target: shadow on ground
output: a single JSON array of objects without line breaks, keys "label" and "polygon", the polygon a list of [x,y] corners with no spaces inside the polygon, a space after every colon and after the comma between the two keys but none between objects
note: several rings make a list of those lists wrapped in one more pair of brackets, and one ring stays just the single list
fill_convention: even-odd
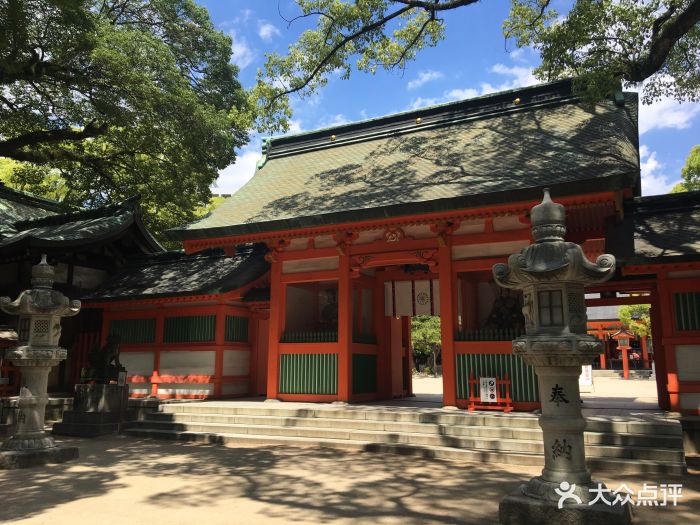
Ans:
[{"label": "shadow on ground", "polygon": [[[326,449],[279,446],[237,447],[142,440],[125,437],[113,437],[93,440],[69,440],[81,447],[81,458],[75,463],[15,471],[0,471],[3,497],[0,507],[0,522],[24,520],[28,523],[74,523],[78,513],[81,522],[138,523],[185,523],[197,518],[209,523],[359,523],[496,523],[498,500],[536,473],[538,469],[496,465],[472,464],[396,455],[386,455]],[[697,475],[682,478],[685,498],[677,508],[640,509],[638,523],[694,523],[700,508],[700,481]],[[620,479],[613,482],[606,477],[609,486],[616,487],[624,481],[630,486],[644,482],[663,483],[667,480]]]}]

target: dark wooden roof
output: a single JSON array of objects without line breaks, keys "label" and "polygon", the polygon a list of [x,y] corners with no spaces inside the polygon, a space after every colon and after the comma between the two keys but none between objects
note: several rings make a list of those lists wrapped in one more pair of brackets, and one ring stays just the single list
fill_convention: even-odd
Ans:
[{"label": "dark wooden roof", "polygon": [[607,249],[627,265],[700,261],[700,191],[634,198],[625,203],[625,218],[622,223],[612,228],[608,235]]},{"label": "dark wooden roof", "polygon": [[263,244],[238,246],[235,256],[227,256],[221,249],[212,249],[188,256],[182,252],[168,252],[133,261],[121,272],[108,280],[101,286],[82,299],[87,301],[96,302],[143,298],[155,298],[179,296],[216,294],[234,290],[264,275],[269,269],[269,265],[264,258],[267,249]]},{"label": "dark wooden roof", "polygon": [[639,171],[636,94],[628,93],[595,105],[587,105],[572,96],[570,82],[565,81],[504,92],[448,104],[266,141],[263,148],[264,158],[250,181],[203,220],[170,231],[174,239],[192,239],[302,228],[404,215],[485,206],[540,198],[542,186],[548,186],[559,196],[616,189],[639,187]]}]

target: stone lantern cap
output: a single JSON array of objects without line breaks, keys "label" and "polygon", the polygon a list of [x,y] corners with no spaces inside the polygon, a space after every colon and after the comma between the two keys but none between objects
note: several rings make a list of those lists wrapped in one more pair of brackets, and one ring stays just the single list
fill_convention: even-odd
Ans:
[{"label": "stone lantern cap", "polygon": [[43,255],[40,263],[32,267],[32,288],[21,292],[19,296],[13,301],[8,297],[0,297],[0,309],[11,315],[27,316],[36,315],[48,315],[62,317],[75,316],[80,310],[81,304],[80,300],[71,300],[59,291],[52,289],[54,281],[54,268],[46,262],[46,255]]},{"label": "stone lantern cap", "polygon": [[496,264],[493,268],[494,278],[499,285],[509,288],[522,289],[536,283],[568,282],[579,282],[583,284],[592,284],[607,281],[615,272],[615,258],[611,255],[605,254],[598,257],[594,263],[588,260],[579,245],[564,241],[563,236],[566,232],[564,207],[552,201],[548,189],[544,189],[544,197],[541,203],[531,210],[532,234],[536,242],[524,248],[521,252],[510,256],[507,264]]}]

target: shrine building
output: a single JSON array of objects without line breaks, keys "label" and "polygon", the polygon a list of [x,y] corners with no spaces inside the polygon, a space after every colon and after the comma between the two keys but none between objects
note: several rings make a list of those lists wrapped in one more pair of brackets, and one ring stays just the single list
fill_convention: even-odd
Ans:
[{"label": "shrine building", "polygon": [[[84,308],[102,312],[102,341],[111,333],[120,334],[122,358],[134,396],[198,398],[261,395],[282,401],[359,402],[411,395],[412,368],[410,318],[417,315],[441,316],[443,405],[467,407],[470,378],[495,377],[509,381],[514,410],[531,410],[540,406],[535,371],[512,353],[511,340],[523,332],[522,297],[493,283],[492,267],[532,242],[528,211],[541,200],[544,186],[567,209],[567,240],[581,244],[589,259],[611,252],[619,259],[614,280],[587,291],[587,306],[652,303],[653,353],[661,408],[698,414],[700,405],[700,203],[698,193],[641,198],[637,94],[623,92],[592,106],[572,95],[570,81],[560,81],[263,141],[263,157],[248,183],[202,220],[168,232],[183,244],[186,253],[154,253],[132,261],[84,299]],[[567,306],[554,299],[539,316],[555,318]]]}]

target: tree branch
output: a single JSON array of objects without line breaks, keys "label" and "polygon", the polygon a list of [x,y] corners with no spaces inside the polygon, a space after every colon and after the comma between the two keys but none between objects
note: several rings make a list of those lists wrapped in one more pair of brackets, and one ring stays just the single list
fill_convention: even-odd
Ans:
[{"label": "tree branch", "polygon": [[[0,156],[22,161],[25,160],[36,162],[41,158],[41,162],[46,162],[50,160],[51,155],[46,152],[33,152],[24,150],[25,147],[32,147],[59,142],[70,141],[74,142],[101,135],[107,132],[108,128],[107,124],[97,124],[94,122],[90,122],[81,130],[66,129],[46,130],[32,132],[0,142]],[[63,153],[59,157],[64,158]]]},{"label": "tree branch", "polygon": [[420,8],[432,12],[449,10],[477,3],[480,0],[451,0],[440,3],[439,1],[411,0],[392,0],[393,2],[402,4],[411,8]]},{"label": "tree branch", "polygon": [[693,0],[685,9],[671,19],[668,12],[661,15],[659,19],[661,23],[654,23],[654,33],[650,43],[648,52],[632,65],[627,80],[633,82],[642,82],[661,69],[673,47],[684,35],[700,22],[700,0]]}]

